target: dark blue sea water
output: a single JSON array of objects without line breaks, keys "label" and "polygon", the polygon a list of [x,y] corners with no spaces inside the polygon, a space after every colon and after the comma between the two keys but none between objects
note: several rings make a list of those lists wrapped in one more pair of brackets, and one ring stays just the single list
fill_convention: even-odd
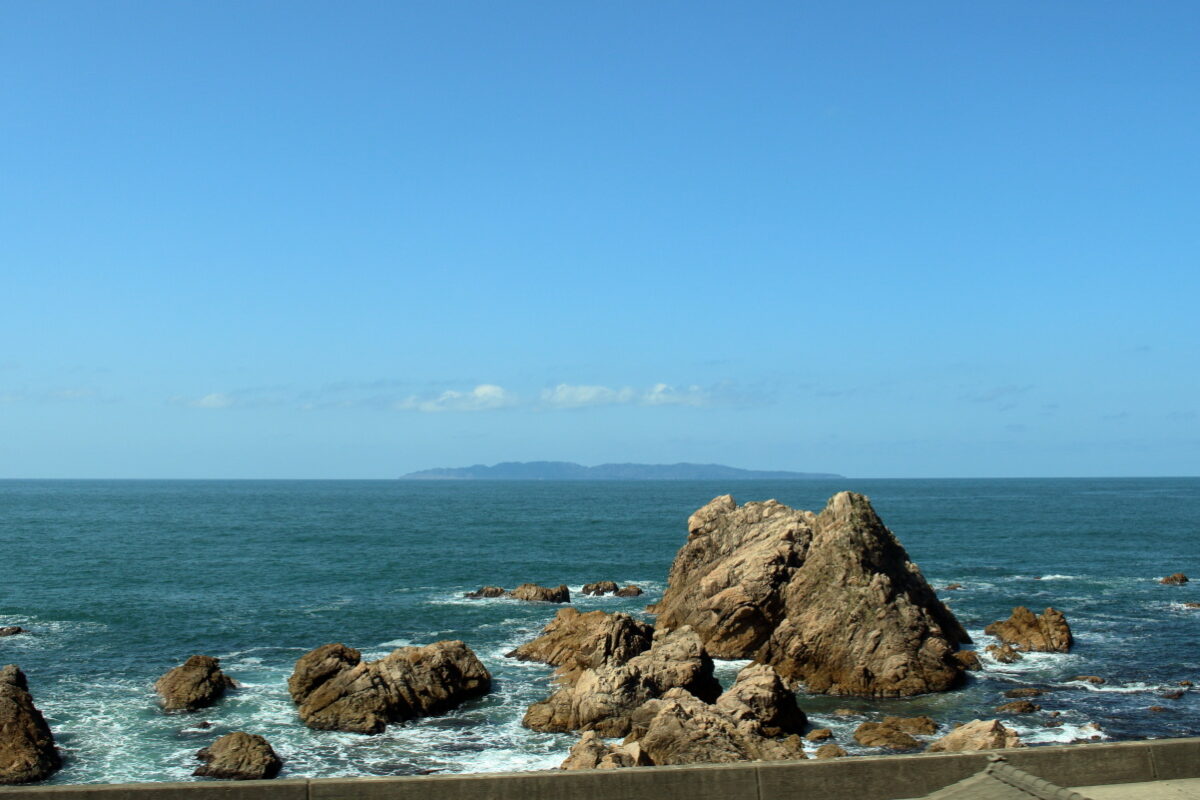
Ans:
[{"label": "dark blue sea water", "polygon": [[[0,625],[22,625],[33,633],[0,639],[0,663],[19,663],[64,752],[65,766],[52,783],[189,780],[196,750],[231,729],[265,734],[285,760],[284,776],[380,775],[549,768],[557,766],[576,737],[528,732],[518,724],[525,707],[548,692],[549,667],[506,660],[504,653],[537,633],[558,607],[507,600],[469,601],[461,593],[484,584],[580,584],[604,579],[641,584],[648,594],[635,600],[575,597],[577,607],[637,612],[660,595],[673,556],[685,539],[687,515],[716,495],[731,492],[739,502],[774,498],[793,506],[816,509],[841,488],[865,493],[934,586],[960,581],[965,590],[941,593],[983,648],[982,628],[1020,604],[1063,609],[1077,634],[1077,648],[1069,655],[1036,655],[1011,666],[990,663],[962,691],[901,701],[800,696],[815,725],[832,727],[845,747],[861,718],[835,717],[833,710],[850,707],[868,715],[929,713],[944,724],[991,716],[1005,689],[1029,684],[1052,689],[1039,714],[1010,720],[1029,743],[1060,742],[1097,735],[1114,739],[1200,735],[1200,691],[1172,700],[1160,696],[1184,679],[1200,682],[1200,612],[1183,604],[1200,601],[1200,580],[1178,587],[1160,586],[1157,578],[1180,570],[1200,579],[1200,478],[1122,480],[922,480],[810,482],[494,483],[348,482],[0,482]],[[395,726],[378,736],[309,731],[298,723],[284,685],[296,658],[311,647],[338,640],[377,658],[395,647],[463,638],[495,674],[495,692],[448,715]],[[156,707],[153,680],[195,652],[219,656],[225,670],[244,685],[216,707],[191,715],[166,715]],[[1080,673],[1104,676],[1101,687],[1069,679]],[[724,663],[720,674],[730,679],[741,664]]]}]

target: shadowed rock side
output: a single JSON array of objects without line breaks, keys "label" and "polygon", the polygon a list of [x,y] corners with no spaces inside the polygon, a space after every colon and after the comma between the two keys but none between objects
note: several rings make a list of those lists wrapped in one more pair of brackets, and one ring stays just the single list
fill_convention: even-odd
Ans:
[{"label": "shadowed rock side", "polygon": [[1022,650],[1041,652],[1068,652],[1073,644],[1073,638],[1068,624],[1063,614],[1054,608],[1048,608],[1040,615],[1034,615],[1031,610],[1023,606],[1014,608],[1009,619],[995,622],[985,628],[985,633],[995,636],[1003,642],[1015,645]]},{"label": "shadowed rock side", "polygon": [[558,667],[555,674],[561,682],[572,683],[583,670],[609,666],[620,666],[651,647],[653,628],[623,613],[610,614],[604,611],[580,612],[574,608],[563,608],[535,639],[508,653],[508,657],[529,661],[537,661]]},{"label": "shadowed rock side", "polygon": [[775,737],[802,733],[807,725],[807,717],[797,704],[795,695],[784,683],[774,668],[765,664],[752,664],[740,671],[733,685],[717,699],[716,705],[739,723],[754,721],[761,735]]},{"label": "shadowed rock side", "polygon": [[785,679],[803,681],[810,692],[867,696],[906,696],[955,688],[961,680],[964,665],[954,656],[958,645],[971,642],[968,634],[936,595],[898,541],[879,519],[865,496],[844,492],[835,495],[820,514],[790,508],[774,501],[748,503],[738,508],[731,496],[718,497],[690,516],[688,540],[673,562],[664,596],[656,608],[660,630],[690,624],[714,658],[751,658],[773,665]]},{"label": "shadowed rock side", "polygon": [[193,711],[212,705],[223,696],[226,690],[235,686],[235,682],[219,669],[219,659],[203,655],[193,655],[181,666],[171,669],[156,681],[154,688],[161,697],[163,708],[168,711]]},{"label": "shadowed rock side", "polygon": [[282,763],[270,744],[262,736],[240,732],[234,732],[217,739],[213,744],[197,752],[195,757],[205,762],[193,772],[194,776],[239,780],[257,780],[273,778],[279,773]]},{"label": "shadowed rock side", "polygon": [[491,676],[472,651],[462,641],[450,640],[419,647],[399,648],[378,661],[362,663],[358,651],[341,644],[327,644],[300,657],[287,685],[304,724],[313,729],[371,733],[382,732],[388,723],[439,713],[491,690]]},{"label": "shadowed rock side", "polygon": [[42,780],[58,769],[61,763],[52,734],[40,711],[35,707],[24,675],[16,665],[8,665],[0,669],[0,784],[18,784]]},{"label": "shadowed rock side", "polygon": [[546,732],[563,732],[575,730],[594,730],[606,737],[625,736],[631,728],[630,714],[648,700],[659,697],[672,688],[682,688],[707,702],[715,700],[722,690],[713,675],[713,663],[702,646],[698,635],[686,626],[675,631],[656,633],[651,648],[620,666],[607,665],[581,671],[573,684],[562,687],[547,699],[531,705],[525,714],[522,724],[534,730]]}]

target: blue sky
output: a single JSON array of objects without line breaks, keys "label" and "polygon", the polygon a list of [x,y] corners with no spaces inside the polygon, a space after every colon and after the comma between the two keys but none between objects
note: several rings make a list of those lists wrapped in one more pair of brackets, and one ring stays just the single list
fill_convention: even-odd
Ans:
[{"label": "blue sky", "polygon": [[420,468],[513,460],[701,462],[879,477],[1197,475],[1200,461],[1200,158],[1200,7],[1192,2],[643,3],[5,2],[0,15],[0,477],[389,477]]}]

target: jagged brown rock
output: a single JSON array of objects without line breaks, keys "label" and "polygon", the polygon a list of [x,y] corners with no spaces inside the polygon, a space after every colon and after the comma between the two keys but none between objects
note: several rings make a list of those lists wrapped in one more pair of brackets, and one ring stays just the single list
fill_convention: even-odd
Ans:
[{"label": "jagged brown rock", "polygon": [[945,736],[937,740],[930,745],[927,752],[951,752],[1009,748],[1023,746],[1017,733],[1003,726],[999,720],[973,720],[958,727]]},{"label": "jagged brown rock", "polygon": [[619,589],[614,593],[618,597],[627,598],[641,596],[645,591],[638,586],[630,584]]},{"label": "jagged brown rock", "polygon": [[601,736],[594,731],[585,731],[578,742],[570,749],[567,759],[560,765],[560,769],[567,770],[592,769],[607,769],[636,766],[651,766],[650,762],[636,743],[617,745],[606,744]]},{"label": "jagged brown rock", "polygon": [[1048,608],[1040,615],[1035,615],[1027,607],[1019,606],[1014,608],[1009,619],[995,622],[985,627],[985,633],[995,636],[1003,642],[1014,645],[1022,650],[1040,652],[1069,652],[1073,642],[1070,628],[1063,614],[1054,608]]},{"label": "jagged brown rock", "polygon": [[235,682],[219,669],[219,659],[204,655],[193,655],[183,664],[170,670],[158,679],[153,687],[160,696],[165,711],[193,711],[212,705],[223,696],[226,690],[235,686]]},{"label": "jagged brown rock", "polygon": [[985,652],[991,655],[997,662],[1006,664],[1021,660],[1022,656],[1012,645],[1006,643],[999,645],[990,644],[985,648]]},{"label": "jagged brown rock", "polygon": [[1029,687],[1024,687],[1005,691],[1004,696],[1008,698],[1023,698],[1038,697],[1045,694],[1045,690]]},{"label": "jagged brown rock", "polygon": [[774,668],[766,664],[751,664],[740,671],[733,685],[717,699],[716,705],[738,722],[753,720],[761,729],[761,734],[772,738],[793,734],[801,734],[807,725],[806,715],[797,705],[795,695],[784,683]]},{"label": "jagged brown rock", "polygon": [[653,628],[627,614],[598,611],[583,613],[574,608],[562,608],[536,639],[526,643],[508,653],[508,657],[529,661],[537,661],[558,667],[556,674],[562,682],[573,682],[583,670],[605,666],[618,666],[651,647]]},{"label": "jagged brown rock", "polygon": [[690,516],[688,541],[676,556],[662,601],[656,605],[658,628],[693,626],[714,658],[751,658],[774,665],[786,680],[803,680],[809,692],[874,696],[904,696],[952,688],[960,684],[963,668],[953,655],[958,645],[971,641],[963,628],[939,599],[864,496],[845,492],[835,495],[820,514],[793,509],[773,501],[737,506],[730,495],[717,498]]},{"label": "jagged brown rock", "polygon": [[473,599],[496,598],[505,596],[507,593],[504,588],[496,586],[485,586],[473,592],[468,592],[464,594],[465,597]]},{"label": "jagged brown rock", "polygon": [[959,650],[954,653],[954,657],[962,666],[966,671],[978,671],[982,669],[982,664],[976,651],[970,650]]},{"label": "jagged brown rock", "polygon": [[830,742],[819,747],[815,752],[814,757],[818,759],[838,758],[847,756],[848,752],[838,744]]},{"label": "jagged brown rock", "polygon": [[362,663],[358,651],[340,644],[327,644],[299,658],[288,685],[302,722],[310,728],[365,733],[379,733],[391,722],[439,713],[491,690],[491,675],[468,646],[458,640],[447,640],[420,647],[399,648],[378,661]]},{"label": "jagged brown rock", "polygon": [[1187,576],[1183,573],[1175,573],[1161,579],[1160,583],[1166,585],[1180,585],[1188,582],[1189,580]]},{"label": "jagged brown rock", "polygon": [[900,751],[908,751],[920,749],[921,743],[908,733],[895,727],[879,722],[864,722],[855,731],[853,736],[858,743],[868,747],[880,747]]},{"label": "jagged brown rock", "polygon": [[1026,699],[1016,700],[998,706],[995,710],[997,713],[1020,714],[1024,714],[1033,713],[1040,710],[1041,706],[1037,705]]},{"label": "jagged brown rock", "polygon": [[11,636],[27,632],[21,626],[5,626],[0,628],[0,637]]},{"label": "jagged brown rock", "polygon": [[705,703],[682,689],[672,689],[659,698],[645,703],[635,712],[632,733],[626,743],[635,742],[653,765],[661,765],[734,762],[738,761],[800,759],[805,758],[801,738],[796,734],[783,739],[770,738],[752,717],[737,718],[727,711],[727,705]]},{"label": "jagged brown rock", "polygon": [[0,784],[18,784],[43,780],[59,768],[61,763],[52,733],[42,714],[35,706],[29,691],[26,677],[18,667],[10,664],[0,668]]},{"label": "jagged brown rock", "polygon": [[582,587],[582,594],[586,596],[602,596],[606,594],[615,594],[619,588],[615,582],[611,581],[601,581],[587,584]]},{"label": "jagged brown rock", "polygon": [[943,591],[952,591],[959,590],[963,589],[963,584],[955,582],[947,585],[943,587]]},{"label": "jagged brown rock", "polygon": [[551,588],[531,583],[524,583],[506,595],[519,600],[534,602],[570,603],[570,593],[566,584]]},{"label": "jagged brown rock", "polygon": [[922,715],[921,716],[911,717],[886,716],[881,722],[882,725],[894,728],[910,734],[932,734],[936,732],[938,725],[930,716]]},{"label": "jagged brown rock", "polygon": [[530,706],[521,723],[535,731],[556,732],[595,730],[603,736],[625,736],[630,730],[632,713],[646,701],[659,697],[672,688],[682,688],[706,702],[714,701],[720,695],[721,687],[714,677],[712,661],[701,645],[699,636],[686,625],[676,631],[656,631],[651,648],[619,666],[603,666],[582,671],[573,684],[564,686],[546,699]]},{"label": "jagged brown rock", "polygon": [[265,738],[259,735],[233,732],[218,739],[212,744],[196,753],[196,758],[205,762],[193,772],[194,776],[239,780],[258,780],[274,778],[279,772],[283,763]]},{"label": "jagged brown rock", "polygon": [[1106,680],[1102,677],[1094,675],[1078,675],[1071,678],[1071,680],[1085,682],[1097,685],[1102,685],[1106,683]]},{"label": "jagged brown rock", "polygon": [[833,737],[833,733],[831,729],[827,728],[819,728],[811,731],[804,737],[806,740],[812,742],[825,741]]}]

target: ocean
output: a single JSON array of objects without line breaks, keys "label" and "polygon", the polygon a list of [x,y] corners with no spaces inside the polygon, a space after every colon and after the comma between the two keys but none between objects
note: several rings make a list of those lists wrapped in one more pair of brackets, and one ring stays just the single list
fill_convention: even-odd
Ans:
[{"label": "ocean", "polygon": [[[467,600],[462,593],[485,585],[568,584],[577,608],[639,613],[660,596],[691,512],[719,494],[732,493],[738,502],[771,499],[816,511],[839,489],[864,492],[935,588],[961,582],[960,591],[939,592],[983,649],[983,628],[1020,605],[1063,610],[1077,638],[1071,654],[1035,654],[1009,666],[990,661],[959,691],[896,701],[797,695],[814,726],[833,728],[837,742],[854,753],[853,727],[886,714],[928,714],[944,725],[993,716],[1006,688],[1047,687],[1037,714],[1004,718],[1031,745],[1099,737],[1116,740],[1200,735],[1200,689],[1169,700],[1181,680],[1200,681],[1200,610],[1184,606],[1200,600],[1200,479],[858,480],[767,482],[0,481],[0,625],[23,625],[30,634],[0,638],[0,664],[17,663],[27,674],[34,699],[49,721],[65,759],[52,784],[191,780],[195,750],[237,729],[264,735],[284,760],[283,777],[366,776],[548,769],[561,763],[576,735],[532,733],[518,724],[526,707],[550,692],[550,667],[506,659],[504,653],[535,636],[559,607],[508,600]],[[494,692],[445,716],[398,724],[377,736],[307,730],[298,722],[285,685],[298,656],[327,642],[344,642],[374,659],[399,646],[462,638],[494,674]],[[213,707],[193,714],[164,714],[151,687],[158,676],[196,652],[213,655],[242,686]],[[581,584],[600,580],[638,584],[647,594],[633,599],[581,597]],[[1178,571],[1193,576],[1193,583],[1163,587],[1157,579]],[[718,662],[718,673],[727,683],[745,662]],[[1103,684],[1072,680],[1077,675],[1101,675]]]}]

